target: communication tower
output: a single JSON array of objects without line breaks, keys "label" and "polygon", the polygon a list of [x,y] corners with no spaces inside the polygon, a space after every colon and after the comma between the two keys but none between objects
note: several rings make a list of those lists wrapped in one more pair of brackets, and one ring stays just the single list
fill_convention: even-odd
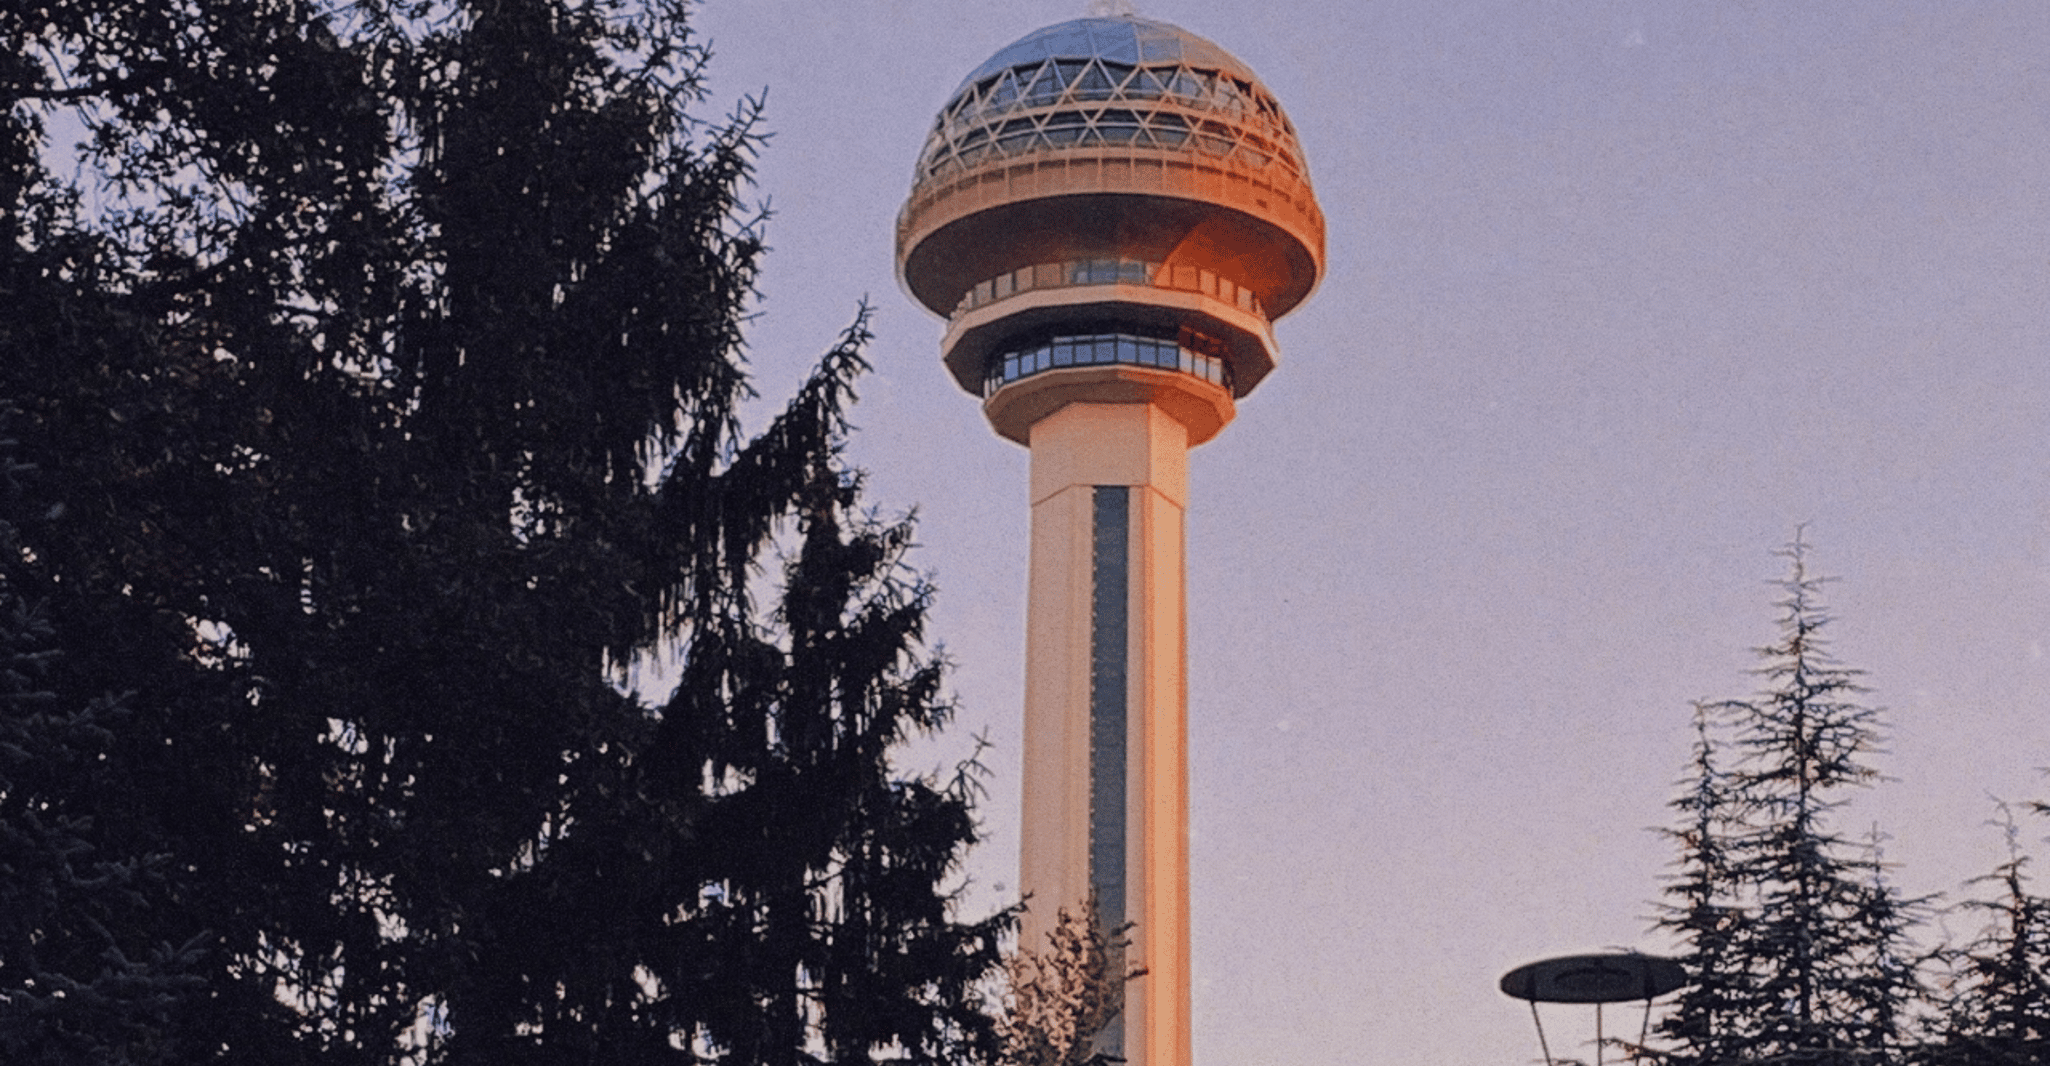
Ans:
[{"label": "communication tower", "polygon": [[1127,987],[1123,1012],[1097,1042],[1140,1066],[1186,1066],[1190,1058],[1184,553],[1188,449],[1213,438],[1277,361],[1271,322],[1305,300],[1323,271],[1324,224],[1294,130],[1274,97],[1245,65],[1212,42],[1163,22],[1125,16],[1076,19],[1039,30],[1001,50],[969,74],[942,109],[916,168],[916,182],[896,224],[899,279],[919,303],[947,319],[942,361],[1001,436],[1029,447],[1031,520],[1020,891],[1030,894],[1023,943],[1041,947],[1058,911],[1095,896],[1106,928],[1135,922],[1128,962],[1147,972]]}]

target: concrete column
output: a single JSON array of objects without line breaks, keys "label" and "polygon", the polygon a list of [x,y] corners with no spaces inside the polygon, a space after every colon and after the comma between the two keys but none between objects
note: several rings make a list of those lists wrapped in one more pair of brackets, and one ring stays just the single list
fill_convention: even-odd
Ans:
[{"label": "concrete column", "polygon": [[[1126,1012],[1106,1042],[1137,1066],[1187,1066],[1189,1059],[1188,891],[1184,549],[1188,430],[1156,405],[1073,403],[1035,422],[1030,429],[1032,514],[1024,758],[1024,810],[1020,888],[1030,896],[1022,943],[1042,950],[1061,907],[1078,908],[1093,884],[1123,883],[1121,898],[1099,900],[1108,923],[1135,922],[1128,962],[1148,972],[1126,987]],[[1123,717],[1121,766],[1104,761],[1118,739],[1096,727]],[[1122,627],[1122,661],[1104,661],[1100,653]],[[1123,583],[1122,605],[1099,594],[1099,579]],[[1104,850],[1108,842],[1121,842],[1122,862]],[[1122,559],[1104,556],[1122,535]],[[1117,812],[1091,809],[1120,796]]]}]

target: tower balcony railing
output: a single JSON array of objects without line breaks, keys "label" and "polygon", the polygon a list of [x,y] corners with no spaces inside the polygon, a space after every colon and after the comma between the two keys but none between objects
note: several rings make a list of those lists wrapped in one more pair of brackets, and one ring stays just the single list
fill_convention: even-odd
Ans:
[{"label": "tower balcony railing", "polygon": [[983,159],[960,171],[920,177],[897,219],[897,246],[906,250],[950,223],[987,209],[1054,196],[1105,193],[1190,199],[1235,210],[1276,225],[1295,236],[1321,262],[1326,224],[1305,176],[1278,165],[1256,166],[1253,161],[1166,148],[1107,144],[1098,146],[1079,145]]},{"label": "tower balcony railing", "polygon": [[952,314],[956,317],[984,306],[1030,291],[1084,286],[1117,285],[1147,286],[1206,295],[1232,305],[1265,321],[1267,317],[1259,298],[1250,289],[1212,271],[1187,265],[1114,258],[1087,258],[1022,267],[976,284],[966,292]]}]

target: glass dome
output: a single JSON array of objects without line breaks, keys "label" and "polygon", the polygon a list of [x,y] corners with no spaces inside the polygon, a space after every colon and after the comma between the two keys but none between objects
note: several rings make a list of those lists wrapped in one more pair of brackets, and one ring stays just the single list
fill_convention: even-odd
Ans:
[{"label": "glass dome", "polygon": [[956,89],[956,95],[981,79],[1014,67],[1030,66],[1049,59],[1078,59],[1099,58],[1125,64],[1186,62],[1193,66],[1231,73],[1243,80],[1258,82],[1250,69],[1215,43],[1169,24],[1130,16],[1082,18],[1038,29],[999,51],[968,75]]},{"label": "glass dome", "polygon": [[939,116],[918,164],[918,181],[942,180],[988,162],[1032,152],[1111,147],[1198,154],[1258,172],[1277,168],[1295,181],[1308,180],[1296,133],[1272,95],[1246,65],[1210,41],[1169,24],[1130,16],[1077,19],[1040,29],[997,52],[963,81]]}]

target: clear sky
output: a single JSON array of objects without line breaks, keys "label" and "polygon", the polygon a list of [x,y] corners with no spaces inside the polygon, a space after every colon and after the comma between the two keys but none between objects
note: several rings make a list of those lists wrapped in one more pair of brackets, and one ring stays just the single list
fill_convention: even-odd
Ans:
[{"label": "clear sky", "polygon": [[[1773,552],[1803,521],[1833,588],[1835,648],[1890,712],[1889,775],[1842,820],[1853,833],[1879,825],[1903,888],[1951,892],[2000,858],[1990,799],[2050,797],[2050,467],[2050,2],[1885,0],[1141,0],[1140,12],[1212,38],[1258,70],[1298,125],[1329,225],[1330,271],[1310,303],[1279,325],[1283,362],[1219,439],[1194,453],[1188,551],[1196,1062],[1203,1065],[1514,1066],[1538,1055],[1526,1011],[1494,988],[1509,967],[1552,953],[1660,943],[1646,928],[1672,852],[1655,834],[1687,752],[1690,699],[1749,695],[1752,648],[1773,638]],[[713,39],[715,107],[767,87],[770,142],[758,179],[776,213],[752,355],[766,396],[781,397],[867,296],[878,335],[851,452],[885,511],[916,507],[964,714],[950,743],[911,758],[936,765],[978,731],[994,742],[987,844],[973,863],[978,906],[1007,897],[1015,863],[1026,539],[1026,452],[996,438],[937,363],[941,324],[904,296],[892,276],[892,227],[930,120],[964,73],[1019,35],[1083,13],[1082,0],[706,0],[698,24]],[[1555,1007],[1554,1050],[1580,1015]]]}]

